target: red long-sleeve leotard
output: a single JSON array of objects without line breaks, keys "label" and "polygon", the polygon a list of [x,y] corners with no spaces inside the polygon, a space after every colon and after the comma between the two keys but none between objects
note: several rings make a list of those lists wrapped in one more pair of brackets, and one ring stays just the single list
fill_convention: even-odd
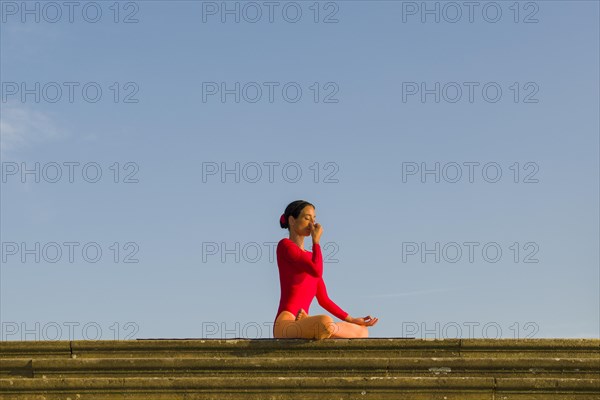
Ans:
[{"label": "red long-sleeve leotard", "polygon": [[301,307],[308,315],[311,301],[316,295],[319,305],[343,321],[349,314],[337,306],[328,296],[322,276],[323,272],[323,262],[320,244],[313,244],[312,252],[302,250],[298,245],[288,238],[284,238],[278,242],[276,253],[280,279],[281,296],[276,318],[283,310],[288,311],[296,316]]}]

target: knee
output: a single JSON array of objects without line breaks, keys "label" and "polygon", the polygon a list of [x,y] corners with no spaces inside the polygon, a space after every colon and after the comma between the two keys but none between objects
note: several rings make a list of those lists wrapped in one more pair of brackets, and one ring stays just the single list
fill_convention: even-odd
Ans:
[{"label": "knee", "polygon": [[317,332],[315,332],[315,339],[323,339],[331,337],[335,333],[336,327],[335,323],[331,317],[327,315],[317,315],[318,318],[316,326]]},{"label": "knee", "polygon": [[362,330],[361,334],[362,333],[361,337],[366,338],[370,335],[369,334],[368,327],[366,326],[362,326]]}]

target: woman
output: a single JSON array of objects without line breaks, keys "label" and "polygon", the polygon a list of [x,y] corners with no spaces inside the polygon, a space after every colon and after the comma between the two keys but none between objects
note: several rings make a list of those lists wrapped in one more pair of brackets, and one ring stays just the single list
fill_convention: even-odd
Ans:
[{"label": "woman", "polygon": [[[319,241],[322,233],[322,226],[316,222],[315,207],[310,203],[302,200],[298,200],[289,204],[280,218],[280,227],[289,230],[289,238],[283,238],[277,245],[277,258],[280,280],[281,296],[276,318],[274,322],[273,333],[274,338],[297,338],[314,339],[337,338],[368,338],[368,327],[376,324],[379,319],[368,316],[363,318],[353,318],[329,299],[323,279],[323,260]],[[324,314],[312,316],[307,315],[311,301],[316,296],[320,306],[345,322],[334,322],[330,316]],[[304,250],[304,237],[311,235],[313,243],[312,252]]]}]

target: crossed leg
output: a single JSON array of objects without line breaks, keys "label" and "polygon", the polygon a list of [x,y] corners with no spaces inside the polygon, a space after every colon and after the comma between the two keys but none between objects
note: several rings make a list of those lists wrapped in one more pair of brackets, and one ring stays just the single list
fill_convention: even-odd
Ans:
[{"label": "crossed leg", "polygon": [[[332,320],[331,324],[334,324],[332,331],[333,331],[331,338],[364,338],[368,337],[368,327],[342,321],[344,322],[334,322]],[[304,318],[308,317],[308,315],[302,308],[296,317],[297,321]]]},{"label": "crossed leg", "polygon": [[286,311],[282,311],[277,318],[274,325],[273,332],[274,338],[294,338],[315,339],[338,338],[364,338],[368,337],[368,327],[362,326],[343,321],[341,322],[334,322],[330,316],[324,315],[307,316],[305,313],[301,318],[297,319],[291,312]]},{"label": "crossed leg", "polygon": [[330,338],[368,338],[368,328],[369,327],[343,321],[340,322],[334,322],[337,328],[336,332]]}]

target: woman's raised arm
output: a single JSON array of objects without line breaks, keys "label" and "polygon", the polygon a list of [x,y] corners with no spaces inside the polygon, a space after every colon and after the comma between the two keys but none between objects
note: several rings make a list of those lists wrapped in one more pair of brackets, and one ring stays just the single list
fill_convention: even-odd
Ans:
[{"label": "woman's raised arm", "polygon": [[309,253],[302,250],[291,240],[283,240],[282,243],[283,249],[285,256],[291,263],[295,267],[315,277],[321,277],[323,273],[323,261],[321,249],[319,243],[313,243],[312,254],[312,258]]}]

